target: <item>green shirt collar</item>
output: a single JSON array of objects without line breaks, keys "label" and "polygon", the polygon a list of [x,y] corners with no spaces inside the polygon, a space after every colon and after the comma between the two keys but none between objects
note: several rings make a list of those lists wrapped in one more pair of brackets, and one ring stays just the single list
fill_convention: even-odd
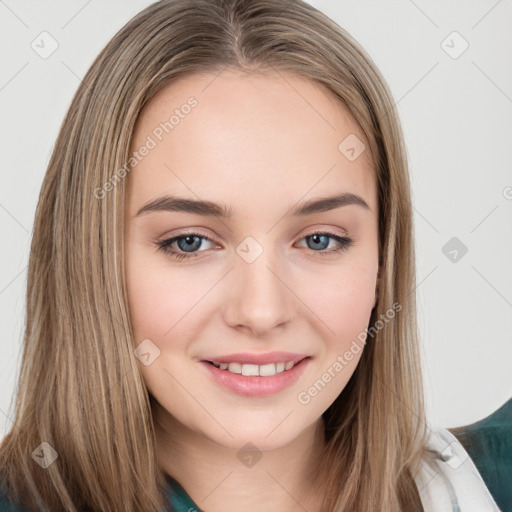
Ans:
[{"label": "green shirt collar", "polygon": [[166,479],[168,483],[168,489],[167,494],[169,502],[172,507],[173,512],[203,512],[192,500],[185,490],[179,483],[179,482],[169,475],[166,475]]}]

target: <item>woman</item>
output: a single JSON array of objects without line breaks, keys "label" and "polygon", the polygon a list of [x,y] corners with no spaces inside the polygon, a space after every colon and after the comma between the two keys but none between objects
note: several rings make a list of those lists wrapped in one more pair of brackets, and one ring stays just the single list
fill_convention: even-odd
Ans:
[{"label": "woman", "polygon": [[346,32],[305,2],[279,0],[163,0],[144,9],[112,39],[87,72],[61,128],[41,192],[36,216],[29,268],[26,329],[15,424],[0,446],[1,472],[6,501],[29,510],[228,510],[388,511],[447,510],[446,503],[468,510],[498,510],[480,477],[469,485],[449,476],[448,461],[477,477],[479,472],[450,432],[430,429],[425,420],[416,328],[414,246],[409,180],[401,131],[390,92],[371,60]]}]

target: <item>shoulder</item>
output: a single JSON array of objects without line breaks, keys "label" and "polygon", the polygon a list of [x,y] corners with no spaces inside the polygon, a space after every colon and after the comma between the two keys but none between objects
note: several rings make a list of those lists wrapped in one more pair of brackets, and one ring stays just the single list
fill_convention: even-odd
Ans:
[{"label": "shoulder", "polygon": [[26,509],[25,509],[18,507],[8,500],[4,493],[3,493],[1,489],[0,490],[0,512],[27,512]]},{"label": "shoulder", "polygon": [[[424,512],[455,511],[461,510],[465,512],[500,512],[494,499],[467,452],[455,436],[445,428],[429,425],[428,430],[429,434],[425,453],[420,467],[415,479],[422,503]],[[508,512],[505,508],[501,512]]]},{"label": "shoulder", "polygon": [[23,508],[12,502],[7,495],[3,486],[3,482],[4,481],[0,480],[0,512],[31,512],[24,508]]},{"label": "shoulder", "polygon": [[168,485],[167,490],[167,497],[173,510],[177,512],[187,512],[191,511],[202,512],[201,510],[191,498],[186,491],[178,481],[170,475],[166,474],[165,477]]},{"label": "shoulder", "polygon": [[448,429],[463,446],[473,461],[486,484],[497,503],[503,511],[512,511],[512,398],[496,411],[485,418],[469,425]]}]

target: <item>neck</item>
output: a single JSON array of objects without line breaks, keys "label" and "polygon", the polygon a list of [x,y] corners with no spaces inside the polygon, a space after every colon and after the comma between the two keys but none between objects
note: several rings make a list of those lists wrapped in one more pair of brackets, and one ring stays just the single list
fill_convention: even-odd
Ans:
[{"label": "neck", "polygon": [[[255,457],[261,456],[257,462],[249,458],[246,465],[239,459],[239,451],[227,448],[186,427],[156,404],[154,415],[158,463],[161,469],[180,483],[197,506],[209,512],[257,512],[261,511],[263,505],[267,511],[294,512],[301,508],[313,512],[319,512],[323,494],[316,483],[320,472],[320,456],[325,445],[323,417],[286,445],[275,449],[255,453]],[[252,455],[249,451],[243,455]]]}]

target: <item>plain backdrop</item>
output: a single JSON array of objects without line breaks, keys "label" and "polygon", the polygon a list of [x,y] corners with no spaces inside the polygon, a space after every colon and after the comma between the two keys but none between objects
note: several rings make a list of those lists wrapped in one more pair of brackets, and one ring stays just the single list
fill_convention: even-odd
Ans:
[{"label": "plain backdrop", "polygon": [[[412,182],[416,237],[419,319],[429,421],[447,427],[471,423],[493,412],[512,396],[512,141],[512,0],[451,1],[413,0],[382,1],[340,0],[309,1],[332,18],[361,44],[378,66],[392,90],[404,129]],[[10,428],[13,411],[10,407],[20,362],[28,256],[34,214],[40,188],[59,127],[82,76],[105,44],[134,15],[152,2],[145,0],[70,0],[54,1],[0,0],[0,138],[1,144],[0,219],[0,440]],[[59,45],[50,56],[41,56],[41,37],[46,38],[46,52]]]}]

